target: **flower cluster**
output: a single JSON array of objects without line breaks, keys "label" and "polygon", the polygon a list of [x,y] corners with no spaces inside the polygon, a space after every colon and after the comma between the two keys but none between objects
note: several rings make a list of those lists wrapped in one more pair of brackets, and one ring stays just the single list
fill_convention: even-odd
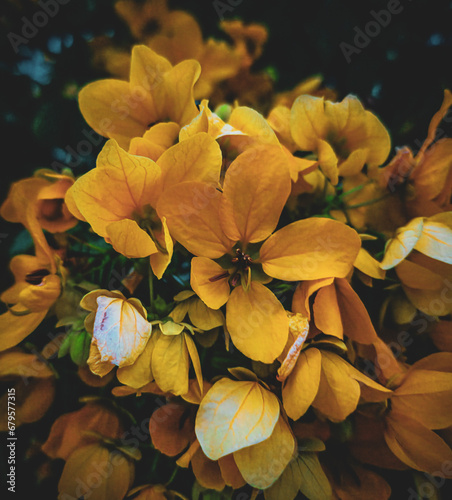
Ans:
[{"label": "flower cluster", "polygon": [[[0,210],[3,219],[24,225],[33,239],[35,255],[16,255],[9,264],[16,282],[0,295],[7,309],[0,317],[1,378],[17,380],[17,426],[39,420],[51,406],[62,361],[77,371],[79,384],[90,390],[78,410],[57,417],[41,450],[50,458],[66,461],[59,483],[59,498],[123,499],[185,498],[173,476],[164,485],[156,474],[156,458],[167,454],[174,470],[191,468],[194,476],[193,499],[213,489],[230,499],[240,487],[255,497],[261,489],[266,500],[293,500],[300,493],[310,500],[366,498],[389,499],[391,487],[378,471],[409,469],[450,478],[452,434],[452,138],[435,139],[436,130],[452,103],[452,94],[445,89],[443,104],[431,121],[426,140],[417,153],[404,146],[391,156],[390,136],[383,123],[352,94],[337,102],[336,94],[317,78],[306,80],[289,92],[275,93],[268,76],[251,71],[268,35],[263,27],[234,21],[222,23],[234,44],[203,39],[195,19],[183,12],[169,10],[165,2],[121,0],[115,5],[137,41],[129,53],[97,39],[93,44],[94,60],[117,77],[88,83],[79,93],[80,110],[89,126],[107,139],[93,169],[76,178],[70,169],[60,174],[44,169],[14,184]],[[150,437],[129,441],[125,436],[135,420],[134,404],[138,413],[147,413]],[[30,345],[42,345],[42,322],[59,330],[40,352]],[[92,478],[100,463],[110,472]],[[135,476],[136,466],[150,458],[150,463]]]}]

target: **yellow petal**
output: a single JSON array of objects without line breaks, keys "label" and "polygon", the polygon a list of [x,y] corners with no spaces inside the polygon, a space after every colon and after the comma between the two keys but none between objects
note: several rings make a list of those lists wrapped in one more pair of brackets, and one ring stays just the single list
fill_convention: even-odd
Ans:
[{"label": "yellow petal", "polygon": [[380,266],[379,262],[371,256],[369,252],[363,248],[360,248],[358,255],[354,263],[355,267],[366,275],[376,279],[385,279],[386,273]]},{"label": "yellow petal", "polygon": [[79,178],[69,190],[79,211],[90,224],[96,233],[104,237],[108,236],[107,227],[110,223],[131,217],[136,213],[140,213],[143,206],[148,204],[155,206],[156,199],[161,190],[160,167],[148,158],[134,156],[121,149],[115,141],[108,141],[105,145],[98,157],[96,168]]},{"label": "yellow petal", "polygon": [[334,150],[327,141],[322,140],[318,140],[316,149],[317,151],[319,164],[322,170],[325,175],[330,181],[333,186],[337,184],[339,180],[338,173],[338,159]]},{"label": "yellow petal", "polygon": [[124,366],[117,370],[116,375],[119,381],[125,385],[137,389],[142,387],[153,381],[154,377],[153,375],[151,361],[155,344],[156,336],[151,335],[142,353],[138,357],[132,365]]},{"label": "yellow petal", "polygon": [[338,170],[339,175],[344,177],[347,176],[352,176],[356,175],[360,173],[366,161],[368,154],[368,149],[356,149],[348,156],[346,160],[340,163]]},{"label": "yellow petal", "polygon": [[165,190],[172,186],[181,182],[194,181],[210,183],[215,188],[219,181],[222,158],[221,150],[215,139],[203,132],[201,132],[171,147],[159,158],[158,163],[162,170],[163,186],[162,190]]},{"label": "yellow petal", "polygon": [[199,387],[201,395],[203,392],[203,379],[201,365],[197,349],[195,344],[189,333],[184,333],[184,337],[186,345],[193,367]]},{"label": "yellow petal", "polygon": [[324,110],[324,99],[307,95],[301,95],[295,101],[292,107],[291,114],[291,126],[292,136],[294,140],[301,149],[307,151],[315,151],[317,146],[317,140],[326,136],[328,125]]},{"label": "yellow petal", "polygon": [[281,414],[271,435],[268,439],[257,444],[235,451],[233,456],[239,470],[247,483],[256,488],[262,489],[270,487],[278,478],[282,473],[292,458],[296,447],[296,442],[288,425]]},{"label": "yellow petal", "polygon": [[133,363],[144,349],[151,333],[151,326],[138,310],[131,304],[127,301],[110,297],[101,296],[97,298],[98,307],[94,324],[93,337],[96,341],[101,355],[101,361],[107,361],[118,366],[125,366]]},{"label": "yellow petal", "polygon": [[216,460],[221,457],[245,447],[262,442],[271,435],[279,417],[279,403],[276,397],[256,382],[234,381],[224,378],[214,384],[204,397],[197,413],[195,431],[204,453],[212,460]]},{"label": "yellow petal", "polygon": [[43,320],[47,314],[47,310],[37,312],[33,312],[23,316],[17,316],[8,311],[1,315],[0,316],[0,352],[15,346],[35,330]]},{"label": "yellow petal", "polygon": [[280,215],[290,193],[291,186],[290,175],[284,156],[279,147],[257,146],[240,154],[227,170],[220,207],[220,219],[223,230],[229,239],[233,241],[240,241],[245,244],[262,241],[273,232],[279,220]]},{"label": "yellow petal", "polygon": [[393,239],[389,240],[385,249],[385,255],[380,267],[385,270],[394,267],[408,256],[417,243],[422,233],[424,218],[418,217],[409,222],[406,226],[398,229]]},{"label": "yellow petal", "polygon": [[24,377],[46,378],[54,375],[54,373],[46,363],[37,356],[37,354],[29,354],[18,349],[12,349],[5,352],[0,353],[0,377],[4,378],[10,376],[17,375]]},{"label": "yellow petal", "polygon": [[185,340],[184,335],[169,336],[160,334],[156,339],[152,357],[152,369],[155,380],[162,391],[166,392],[170,392],[175,395],[179,395],[187,393],[189,388],[189,355]]},{"label": "yellow petal", "polygon": [[256,361],[261,361],[265,363],[272,363],[284,349],[288,336],[288,318],[282,305],[273,293],[261,283],[251,282],[249,290],[245,291],[242,286],[238,286],[233,290],[227,303],[226,324],[234,345],[246,356]]},{"label": "yellow petal", "polygon": [[197,116],[198,112],[193,95],[193,86],[199,77],[201,70],[199,62],[192,59],[183,61],[178,64],[170,71],[164,75],[164,79],[167,90],[166,109],[166,115],[173,121],[178,123],[181,127],[187,124]]},{"label": "yellow petal", "polygon": [[88,124],[100,135],[114,139],[126,150],[129,146],[130,138],[142,136],[150,124],[158,119],[149,108],[149,106],[143,106],[143,90],[134,91],[127,82],[113,79],[97,80],[83,87],[78,96],[80,110]]},{"label": "yellow petal", "polygon": [[166,252],[159,251],[150,255],[150,264],[153,272],[158,279],[161,279],[169,264],[172,258],[174,245],[173,244],[173,240],[169,232],[165,216],[161,220],[162,226],[162,230],[160,234],[156,234],[156,238],[160,243],[162,247],[166,249]]},{"label": "yellow petal", "polygon": [[158,250],[155,244],[151,238],[135,221],[128,219],[123,219],[109,224],[106,228],[107,236],[113,247],[117,252],[128,258],[142,258],[158,252]]},{"label": "yellow petal", "polygon": [[287,378],[282,390],[283,404],[287,414],[292,420],[298,420],[301,416],[305,414],[315,397],[319,387],[321,371],[321,354],[319,350],[314,348],[310,348],[302,351],[299,356],[298,360],[290,376]]},{"label": "yellow petal", "polygon": [[229,252],[233,245],[221,228],[218,212],[222,194],[211,185],[205,183],[191,181],[176,185],[166,190],[160,199],[157,210],[161,218],[165,217],[172,236],[193,254],[214,259],[220,257]]},{"label": "yellow petal", "polygon": [[300,280],[311,280],[332,277],[345,277],[351,269],[361,246],[361,240],[355,231],[341,222],[320,218],[310,218],[290,224],[279,230],[267,239],[262,246],[260,252],[260,259],[265,273],[275,278],[291,281]]},{"label": "yellow petal", "polygon": [[201,300],[194,299],[190,305],[188,312],[191,323],[195,326],[205,331],[207,331],[212,329],[223,325],[225,320],[223,313],[221,311],[217,310],[207,307],[205,303]]},{"label": "yellow petal", "polygon": [[279,142],[274,131],[273,130],[262,115],[250,107],[240,106],[234,109],[229,117],[228,124],[229,125],[251,137],[258,139],[259,143],[270,144],[278,146]]},{"label": "yellow petal", "polygon": [[229,276],[221,277],[226,272],[220,265],[213,261],[204,257],[194,257],[191,262],[191,279],[190,283],[192,288],[201,299],[205,303],[207,307],[214,309],[218,309],[226,303],[229,297],[230,291],[230,287],[228,281]]},{"label": "yellow petal", "polygon": [[356,409],[360,395],[360,388],[358,382],[349,376],[349,372],[348,363],[339,356],[333,353],[326,351],[322,351],[322,368],[318,392],[312,404],[316,408],[322,412],[329,419],[337,422],[343,420]]}]

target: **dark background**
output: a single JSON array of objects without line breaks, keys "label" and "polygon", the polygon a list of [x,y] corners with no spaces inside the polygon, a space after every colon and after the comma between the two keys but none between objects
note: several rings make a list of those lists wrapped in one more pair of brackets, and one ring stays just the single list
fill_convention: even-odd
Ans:
[{"label": "dark background", "polygon": [[[247,22],[260,22],[268,26],[269,36],[263,55],[256,63],[255,69],[273,68],[278,76],[276,90],[288,90],[305,78],[320,73],[324,75],[326,85],[336,89],[340,100],[349,93],[357,95],[365,105],[379,116],[391,134],[393,147],[407,145],[417,150],[425,137],[430,119],[442,102],[443,89],[452,87],[452,3],[444,0],[404,0],[400,2],[402,9],[381,32],[347,62],[341,47],[342,42],[353,45],[357,27],[363,31],[373,18],[371,12],[388,8],[388,1],[361,1],[317,0],[312,2],[231,0],[232,7],[224,12],[225,19],[237,17]],[[74,148],[85,138],[83,132],[89,130],[78,109],[76,97],[77,89],[88,82],[106,76],[91,65],[91,53],[88,43],[94,36],[110,34],[119,45],[127,46],[133,42],[127,27],[114,13],[112,0],[69,0],[49,22],[16,53],[8,36],[11,32],[21,36],[25,16],[29,21],[41,7],[35,2],[28,0],[1,0],[0,27],[0,81],[1,167],[0,200],[4,201],[11,182],[31,175],[36,168],[47,168],[56,160],[62,163],[69,160],[64,152],[67,146]],[[190,11],[199,21],[206,37],[226,38],[218,28],[221,4],[228,6],[228,1],[169,1],[171,7]],[[1,291],[11,282],[6,263],[19,247],[16,241],[22,227],[0,220]],[[398,490],[393,480],[394,499],[408,499],[407,486],[412,480],[406,473],[399,476],[388,473],[387,478],[403,477],[406,481]],[[95,165],[95,158],[101,147],[100,143],[73,172],[78,175]],[[18,480],[34,482],[30,467],[24,465],[24,470],[18,470]],[[20,431],[24,441],[31,438],[37,425]],[[447,123],[441,127],[447,131]]]}]

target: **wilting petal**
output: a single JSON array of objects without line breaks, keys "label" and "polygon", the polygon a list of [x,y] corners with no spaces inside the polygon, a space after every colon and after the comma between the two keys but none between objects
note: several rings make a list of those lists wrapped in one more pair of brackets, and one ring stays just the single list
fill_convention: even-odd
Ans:
[{"label": "wilting petal", "polygon": [[93,339],[95,339],[100,352],[102,361],[107,361],[118,366],[124,366],[132,364],[142,352],[148,340],[151,333],[151,326],[138,310],[131,304],[128,301],[110,297],[101,296],[97,298],[98,308],[96,312],[96,316],[93,333]]},{"label": "wilting petal", "polygon": [[229,167],[226,174],[220,208],[220,217],[221,225],[228,238],[232,241],[240,241],[244,244],[262,241],[270,235],[275,229],[284,206],[290,193],[291,186],[290,175],[284,155],[279,147],[275,146],[257,146],[237,156]]},{"label": "wilting petal", "polygon": [[361,241],[356,231],[340,222],[321,218],[310,218],[290,224],[279,230],[267,239],[262,246],[260,252],[260,261],[266,274],[275,278],[292,281],[301,280],[310,280],[333,277],[345,277],[351,269],[361,246]]},{"label": "wilting petal", "polygon": [[262,442],[271,435],[279,417],[279,403],[276,397],[256,382],[234,381],[224,378],[213,385],[201,402],[196,419],[196,434],[204,452],[212,461],[248,446]]},{"label": "wilting petal", "polygon": [[288,337],[288,318],[282,305],[273,293],[261,283],[251,282],[249,290],[245,291],[242,286],[238,286],[233,290],[227,303],[226,324],[234,345],[249,358],[266,363],[271,363],[280,355],[284,348]]}]

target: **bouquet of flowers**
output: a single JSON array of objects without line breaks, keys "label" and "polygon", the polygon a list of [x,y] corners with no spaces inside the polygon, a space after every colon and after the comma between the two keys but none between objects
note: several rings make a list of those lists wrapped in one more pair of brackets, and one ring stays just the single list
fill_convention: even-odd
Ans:
[{"label": "bouquet of flowers", "polygon": [[2,420],[1,430],[18,434],[20,427],[42,419],[56,398],[73,398],[72,411],[58,415],[40,446],[47,468],[59,463],[58,499],[228,499],[263,498],[267,500],[388,499],[392,493],[386,470],[410,470],[429,484],[443,485],[452,474],[452,138],[437,138],[437,130],[452,104],[452,93],[445,89],[443,104],[432,118],[425,141],[417,152],[402,146],[391,156],[391,138],[383,123],[352,94],[341,99],[316,76],[285,92],[276,92],[270,74],[252,69],[268,36],[264,26],[233,20],[220,24],[232,42],[205,40],[193,15],[168,8],[165,1],[120,0],[115,6],[137,41],[129,50],[102,39],[92,41],[93,61],[113,76],[85,85],[78,94],[79,108],[93,135],[106,139],[94,168],[76,177],[70,168],[37,170],[34,175],[13,184],[0,212],[5,220],[24,225],[33,240],[34,254],[14,255],[9,266],[16,282],[0,295],[6,311],[0,316],[0,376],[15,385],[0,401],[2,412],[15,418]]}]

